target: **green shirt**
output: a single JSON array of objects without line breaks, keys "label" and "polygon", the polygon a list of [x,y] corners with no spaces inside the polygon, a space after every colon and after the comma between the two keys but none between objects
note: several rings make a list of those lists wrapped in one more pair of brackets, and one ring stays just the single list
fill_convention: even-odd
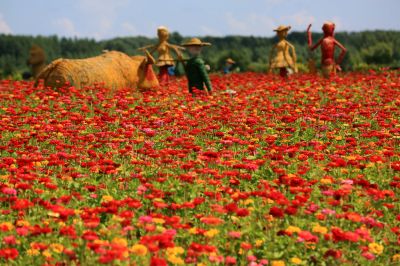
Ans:
[{"label": "green shirt", "polygon": [[204,90],[204,85],[206,86],[208,91],[212,91],[212,87],[208,76],[207,70],[206,72],[204,61],[198,56],[197,56],[190,58],[187,62],[185,68],[186,76],[187,74],[189,92],[192,93],[192,88],[194,87],[200,90]]}]

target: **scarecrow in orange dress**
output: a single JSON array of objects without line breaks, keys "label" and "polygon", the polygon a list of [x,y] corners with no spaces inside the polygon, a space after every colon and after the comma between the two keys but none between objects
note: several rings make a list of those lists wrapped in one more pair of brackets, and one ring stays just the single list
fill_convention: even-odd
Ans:
[{"label": "scarecrow in orange dress", "polygon": [[157,33],[159,41],[157,45],[149,45],[138,49],[141,50],[145,50],[149,49],[151,54],[157,51],[158,55],[155,65],[159,67],[159,81],[162,83],[168,83],[169,79],[168,68],[169,68],[175,65],[175,59],[171,56],[170,50],[173,50],[177,56],[180,61],[182,58],[182,54],[180,50],[186,49],[180,46],[168,43],[169,33],[168,29],[162,25],[157,29]]},{"label": "scarecrow in orange dress", "polygon": [[279,42],[273,46],[270,52],[269,69],[270,74],[273,69],[279,69],[280,75],[282,77],[287,77],[290,71],[297,73],[297,69],[296,62],[297,58],[294,46],[286,40],[287,34],[291,27],[289,26],[280,26],[274,30],[276,32],[279,39]]},{"label": "scarecrow in orange dress", "polygon": [[[336,71],[341,71],[340,65],[347,51],[345,47],[339,42],[334,38],[334,34],[335,24],[332,22],[325,22],[322,28],[324,35],[324,37],[318,41],[314,46],[312,43],[312,36],[310,30],[312,25],[310,24],[307,29],[308,39],[308,45],[310,50],[313,51],[319,46],[321,45],[321,50],[322,56],[321,61],[322,69],[322,73],[325,78],[328,78],[336,74]],[[341,49],[341,53],[336,61],[334,56],[335,52],[335,47],[337,46]]]}]

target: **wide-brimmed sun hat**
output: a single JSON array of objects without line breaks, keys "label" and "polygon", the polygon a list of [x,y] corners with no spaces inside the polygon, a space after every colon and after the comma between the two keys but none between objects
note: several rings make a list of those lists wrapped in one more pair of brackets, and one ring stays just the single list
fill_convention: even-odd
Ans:
[{"label": "wide-brimmed sun hat", "polygon": [[287,26],[281,25],[277,28],[273,30],[277,32],[283,31],[287,31],[291,29],[291,26]]},{"label": "wide-brimmed sun hat", "polygon": [[207,42],[203,42],[198,38],[192,38],[182,44],[182,46],[209,46],[212,44]]}]

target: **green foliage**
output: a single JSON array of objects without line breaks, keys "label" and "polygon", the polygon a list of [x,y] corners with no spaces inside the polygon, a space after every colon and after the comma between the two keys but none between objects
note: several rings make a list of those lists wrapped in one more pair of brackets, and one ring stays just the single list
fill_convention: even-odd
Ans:
[{"label": "green foliage", "polygon": [[365,60],[368,64],[383,64],[381,65],[389,64],[392,62],[393,58],[393,50],[392,45],[384,42],[379,42],[374,45],[368,48],[362,50],[361,53]]},{"label": "green foliage", "polygon": [[[136,48],[157,43],[157,37],[151,38],[140,36],[115,38],[110,40],[96,41],[92,39],[62,38],[55,36],[15,36],[2,34],[0,38],[0,71],[3,77],[29,71],[26,61],[32,44],[36,44],[43,48],[46,54],[48,63],[60,57],[69,58],[83,58],[98,55],[104,50],[115,50],[124,52],[130,55],[141,54]],[[348,49],[348,53],[345,57],[342,67],[346,70],[360,70],[370,67],[380,67],[384,66],[395,67],[400,65],[400,32],[394,31],[367,31],[363,32],[338,32],[335,37]],[[214,37],[206,36],[202,39],[213,44],[203,50],[203,57],[210,66],[212,71],[221,71],[226,58],[230,57],[237,62],[236,67],[243,71],[265,71],[268,60],[269,52],[273,44],[277,41],[276,37],[269,38],[249,36],[250,37],[238,36]],[[309,58],[313,57],[318,65],[320,60],[320,51],[318,50],[311,54],[307,47],[306,33],[302,32],[291,32],[287,39],[295,46],[299,64],[306,66]],[[174,44],[180,44],[189,37],[184,37],[176,32],[172,32],[169,41]],[[313,38],[315,42],[323,36],[319,33],[314,33]],[[307,67],[301,67],[300,71],[306,71]]]}]

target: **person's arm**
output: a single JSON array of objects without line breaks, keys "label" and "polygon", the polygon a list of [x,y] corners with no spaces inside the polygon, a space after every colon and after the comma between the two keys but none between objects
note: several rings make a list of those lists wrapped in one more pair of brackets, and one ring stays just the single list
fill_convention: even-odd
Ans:
[{"label": "person's arm", "polygon": [[335,45],[337,45],[341,50],[341,52],[337,60],[336,61],[336,66],[337,70],[341,71],[341,69],[340,65],[343,60],[345,55],[347,51],[347,49],[339,42],[335,39]]},{"label": "person's arm", "polygon": [[197,62],[196,62],[203,81],[207,88],[207,91],[210,93],[212,90],[212,86],[206,69],[203,60],[199,59],[198,58]]}]

